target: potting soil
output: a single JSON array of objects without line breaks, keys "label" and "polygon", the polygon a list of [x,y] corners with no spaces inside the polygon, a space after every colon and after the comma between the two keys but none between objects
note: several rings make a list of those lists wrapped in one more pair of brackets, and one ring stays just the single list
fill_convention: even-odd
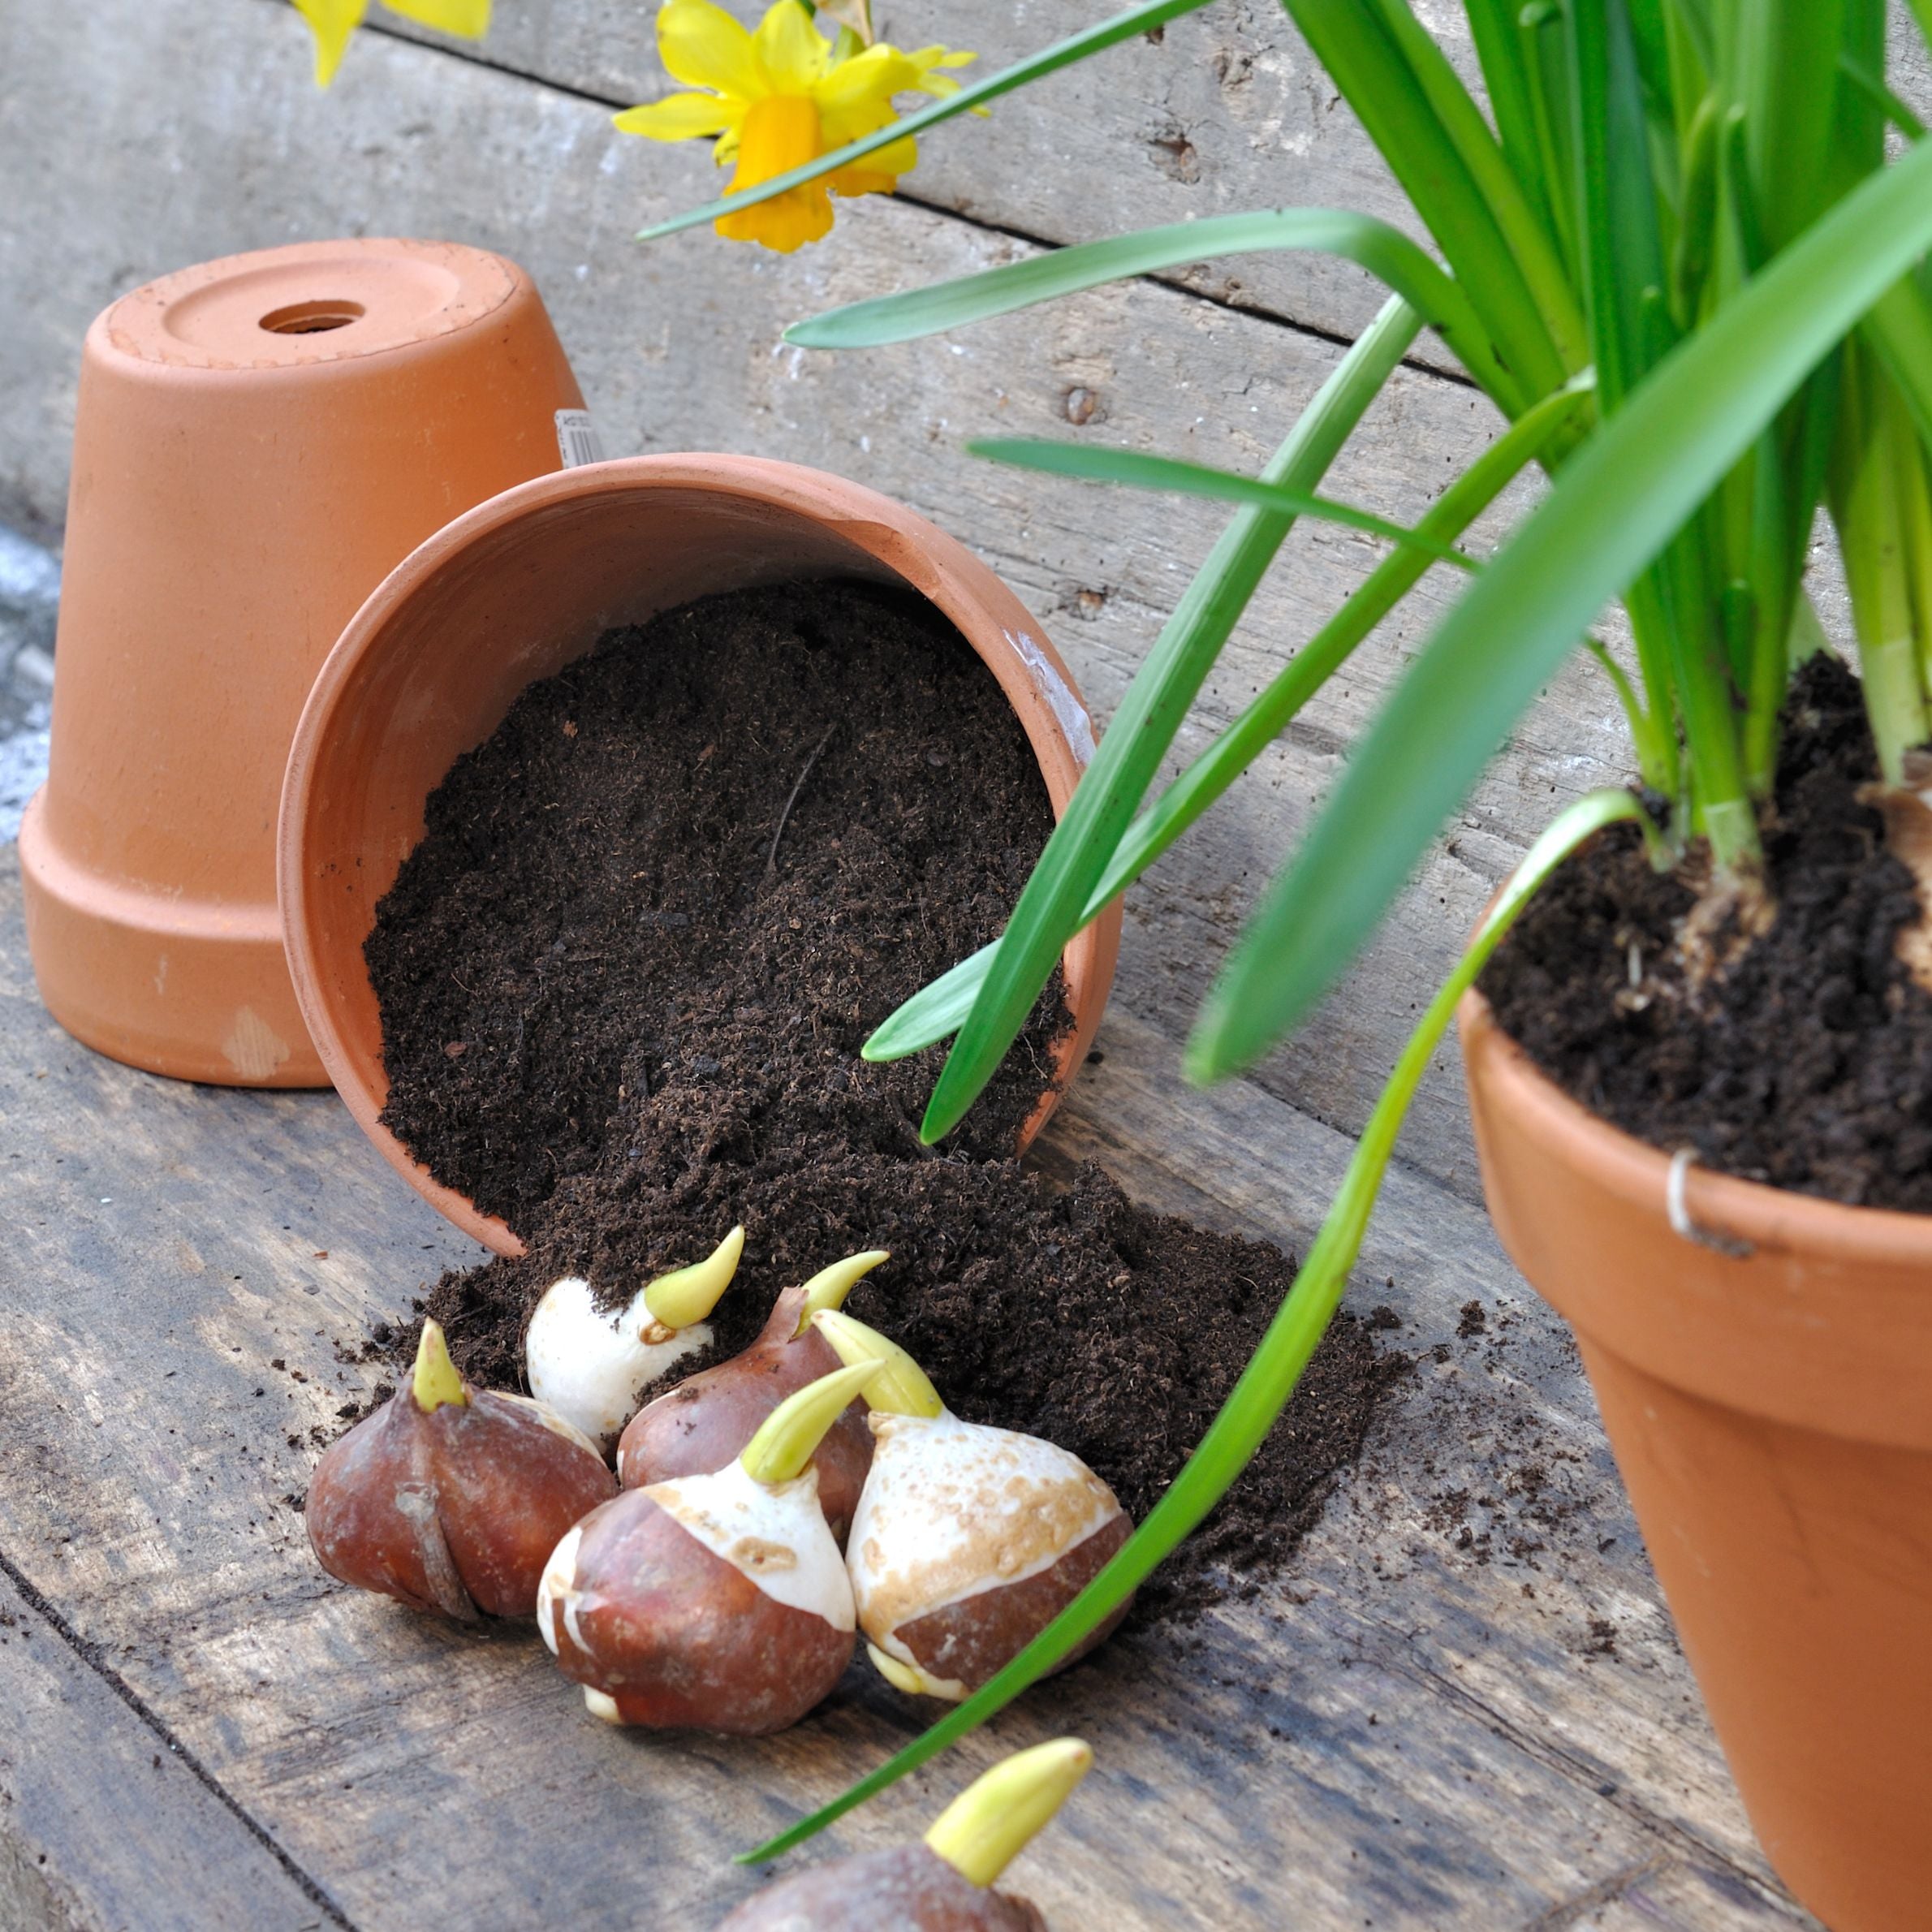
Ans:
[{"label": "potting soil", "polygon": [[[701,1257],[735,1222],[748,1231],[744,1259],[698,1368],[748,1343],[780,1289],[862,1248],[892,1250],[847,1305],[909,1348],[958,1414],[1046,1434],[1085,1459],[1142,1517],[1203,1433],[1293,1279],[1281,1251],[1141,1211],[1093,1165],[1058,1188],[1012,1155],[1068,1020],[1057,976],[985,1098],[941,1148],[923,1148],[916,1129],[942,1050],[878,1067],[858,1058],[865,1034],[924,981],[997,935],[1053,823],[1045,788],[1016,717],[966,645],[920,599],[871,585],[815,582],[721,595],[608,636],[593,653],[524,694],[490,741],[462,758],[429,802],[427,832],[382,903],[366,952],[382,1011],[390,1128],[433,1172],[517,1230],[528,1255],[442,1278],[427,1302],[466,1374],[492,1386],[520,1386],[522,1333],[535,1299],[562,1273],[584,1274],[614,1305],[656,1274]],[[1145,1598],[1140,1615],[1184,1613],[1292,1548],[1361,1440],[1379,1391],[1402,1364],[1345,1316],[1323,1345],[1282,1423],[1218,1515]]]},{"label": "potting soil", "polygon": [[1897,938],[1921,913],[1913,876],[1887,849],[1885,820],[1865,793],[1878,773],[1857,679],[1836,659],[1821,654],[1802,668],[1792,692],[1772,803],[1761,816],[1767,888],[1776,912],[1767,932],[1747,939],[1733,921],[1694,951],[1679,943],[1697,895],[1684,876],[1655,872],[1633,827],[1613,827],[1559,871],[1525,912],[1481,978],[1501,1024],[1555,1080],[1602,1118],[1669,1152],[1688,1145],[1706,1167],[1844,1203],[1932,1211],[1932,1000],[1897,956]]}]

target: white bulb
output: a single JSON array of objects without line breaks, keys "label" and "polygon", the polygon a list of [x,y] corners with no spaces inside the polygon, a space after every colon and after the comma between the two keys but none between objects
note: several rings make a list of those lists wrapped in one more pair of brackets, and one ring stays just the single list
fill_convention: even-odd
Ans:
[{"label": "white bulb", "polygon": [[680,1359],[705,1348],[712,1339],[709,1324],[701,1322],[675,1331],[666,1330],[651,1315],[642,1290],[615,1316],[597,1307],[589,1283],[580,1277],[560,1279],[546,1291],[533,1316],[525,1344],[526,1373],[536,1399],[597,1443],[606,1455],[637,1408],[638,1393]]}]

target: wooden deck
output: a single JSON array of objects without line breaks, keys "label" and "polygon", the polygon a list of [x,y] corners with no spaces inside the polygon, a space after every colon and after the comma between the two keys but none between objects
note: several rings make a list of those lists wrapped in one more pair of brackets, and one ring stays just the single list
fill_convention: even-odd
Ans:
[{"label": "wooden deck", "polygon": [[[977,432],[1068,435],[1254,467],[1374,307],[1365,278],[1314,257],[1243,258],[863,357],[780,348],[783,324],[830,304],[1152,222],[1297,201],[1404,216],[1373,152],[1270,0],[1230,0],[928,140],[906,198],[844,205],[832,241],[784,260],[698,234],[640,250],[631,232],[710,190],[707,158],[616,136],[609,111],[661,91],[648,3],[505,0],[481,50],[386,24],[360,38],[332,94],[313,93],[304,32],[282,0],[0,6],[0,521],[58,533],[80,334],[107,300],[156,273],[234,250],[333,233],[442,235],[503,249],[536,275],[612,450],[749,449],[842,471],[916,505],[979,550],[1041,615],[1103,719],[1220,524],[1214,507],[1016,477],[960,455]],[[756,1746],[617,1736],[589,1719],[533,1638],[470,1638],[330,1585],[313,1566],[295,1503],[339,1408],[376,1379],[357,1343],[467,1248],[377,1162],[334,1098],[192,1089],[98,1060],[55,1029],[32,992],[10,848],[0,852],[0,1927],[706,1927],[753,1882],[728,1857],[835,1792],[912,1731],[900,1701],[865,1680],[796,1733]],[[1063,1822],[1015,1874],[1062,1931],[1801,1926],[1753,1844],[1663,1612],[1566,1335],[1501,1258],[1482,1213],[1457,1074],[1447,1054],[1425,1084],[1353,1292],[1397,1309],[1416,1366],[1291,1576],[1171,1642],[1118,1643],[800,1856],[906,1835],[997,1753],[1068,1728],[1092,1738],[1100,1763]],[[1432,580],[1132,899],[1104,1055],[1061,1111],[1045,1158],[1098,1154],[1142,1200],[1304,1248],[1404,1031],[1491,890],[1555,808],[1626,765],[1609,692],[1587,665],[1568,668],[1518,732],[1362,964],[1300,1037],[1248,1080],[1203,1097],[1179,1085],[1177,1042],[1227,939],[1449,593]],[[1336,494],[1411,518],[1496,423],[1427,338],[1333,473]],[[1301,528],[1262,590],[1177,748],[1189,756],[1328,612],[1373,552],[1350,533]],[[879,0],[886,30],[1011,58],[1102,11],[1080,0]],[[1458,60],[1458,9],[1425,8]]]}]

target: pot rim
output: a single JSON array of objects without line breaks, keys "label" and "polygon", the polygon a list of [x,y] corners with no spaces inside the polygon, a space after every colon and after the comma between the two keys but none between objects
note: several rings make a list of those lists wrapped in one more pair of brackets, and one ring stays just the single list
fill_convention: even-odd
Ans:
[{"label": "pot rim", "polygon": [[[1932,1266],[1932,1214],[1856,1205],[1749,1180],[1701,1167],[1693,1159],[1684,1179],[1684,1206],[1693,1226],[1718,1240],[1748,1244],[1753,1250],[1849,1257],[1857,1262]],[[1472,1063],[1481,1058],[1483,1078],[1506,1103],[1524,1115],[1538,1137],[1552,1145],[1581,1140],[1602,1181],[1636,1210],[1667,1215],[1672,1156],[1602,1118],[1559,1087],[1503,1026],[1480,988],[1472,986],[1458,1004],[1457,1023]]]},{"label": "pot rim", "polygon": [[[960,543],[920,514],[866,486],[804,465],[746,455],[682,452],[619,459],[553,472],[506,490],[447,524],[395,567],[360,607],[322,664],[297,724],[285,774],[277,830],[278,893],[283,942],[297,999],[326,1072],[363,1132],[395,1169],[457,1228],[500,1255],[520,1256],[524,1244],[500,1218],[481,1214],[468,1197],[436,1179],[379,1120],[382,1102],[336,1025],[312,916],[315,875],[308,847],[312,796],[336,709],[400,610],[480,541],[561,501],[618,491],[695,490],[772,506],[822,527],[867,555],[944,614],[994,675],[1027,735],[1058,820],[1093,751],[1091,718],[1052,642],[1003,580]],[[1056,1046],[1053,1077],[1020,1132],[1021,1150],[1036,1136],[1082,1064],[1110,990],[1123,926],[1119,900],[1070,941],[1063,956],[1073,1022]],[[1011,645],[1011,661],[998,662],[979,649],[964,617],[974,608],[990,617]],[[1039,696],[1044,748],[1014,693],[1024,688]]]}]

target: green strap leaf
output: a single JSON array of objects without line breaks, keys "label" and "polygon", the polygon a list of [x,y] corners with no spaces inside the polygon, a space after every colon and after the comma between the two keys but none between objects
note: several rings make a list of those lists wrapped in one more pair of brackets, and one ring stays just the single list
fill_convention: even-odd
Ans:
[{"label": "green strap leaf", "polygon": [[[977,1097],[1016,1036],[1149,784],[1201,684],[1294,520],[1287,513],[1250,507],[1240,510],[1201,567],[1125,692],[1093,761],[1028,880],[972,1010],[942,1071],[921,1129],[929,1143],[951,1130]],[[1263,473],[1266,480],[1312,490],[1415,338],[1421,318],[1406,303],[1393,299],[1335,369]]]},{"label": "green strap leaf", "polygon": [[1841,50],[1839,55],[1839,69],[1892,125],[1913,143],[1925,139],[1927,129],[1919,116],[1891,90],[1882,76],[1854,51]]},{"label": "green strap leaf", "polygon": [[1384,222],[1344,210],[1289,209],[1217,216],[1074,245],[929,287],[856,303],[791,325],[784,339],[791,344],[827,350],[870,347],[925,338],[1091,287],[1231,254],[1292,249],[1332,254],[1354,261],[1417,309],[1481,382],[1510,386],[1467,294],[1417,244]]},{"label": "green strap leaf", "polygon": [[[1425,573],[1428,554],[1410,548],[1385,559],[1247,708],[1129,829],[1080,914],[1081,927],[1097,917],[1211,807]],[[1538,455],[1585,403],[1592,385],[1582,379],[1535,407],[1479,456],[1432,507],[1417,528],[1440,544],[1451,543]],[[903,1004],[865,1043],[862,1057],[876,1062],[901,1059],[948,1037],[964,1023],[996,951],[996,942],[969,956]]]},{"label": "green strap leaf", "polygon": [[1465,993],[1537,888],[1579,843],[1612,822],[1643,819],[1640,806],[1626,791],[1594,792],[1573,803],[1535,842],[1408,1039],[1352,1154],[1339,1189],[1302,1268],[1248,1365],[1201,1441],[1147,1519],[1074,1602],[988,1684],[883,1766],[830,1803],[738,1860],[762,1864],[782,1855],[937,1754],[1004,1707],[1072,1652],[1207,1516],[1252,1458],[1285,1406],[1341,1300],[1408,1107]]},{"label": "green strap leaf", "polygon": [[1378,537],[1468,571],[1478,567],[1473,559],[1420,529],[1402,525],[1335,500],[1229,471],[1152,455],[1045,439],[993,438],[973,441],[965,446],[971,455],[1030,471],[1145,489],[1207,497],[1317,519]]},{"label": "green strap leaf", "polygon": [[1675,349],[1570,459],[1546,498],[1450,612],[1378,718],[1304,847],[1273,887],[1214,989],[1189,1050],[1190,1076],[1209,1081],[1253,1062],[1304,1015],[1359,948],[1508,731],[1605,605],[1657,556],[1812,370],[1932,242],[1932,146],[1921,146],[1862,183],[1776,258],[1695,335]]},{"label": "green strap leaf", "polygon": [[1919,435],[1929,451],[1932,451],[1932,303],[1912,278],[1905,278],[1887,291],[1865,323],[1863,333],[1891,376],[1910,410]]},{"label": "green strap leaf", "polygon": [[845,146],[735,194],[731,194],[638,231],[636,239],[649,242],[757,205],[860,160],[906,137],[916,135],[1034,80],[1202,7],[1210,0],[1152,0],[1070,37],[995,74],[962,86],[960,90]]},{"label": "green strap leaf", "polygon": [[[1542,251],[1519,246],[1504,228],[1458,137],[1474,135],[1462,116],[1448,117],[1390,28],[1380,0],[1283,0],[1285,6],[1329,76],[1357,115],[1480,314],[1507,369],[1503,384],[1490,393],[1511,416],[1537,397],[1561,386],[1581,360],[1567,362],[1561,344],[1566,339],[1581,349],[1581,324],[1555,322],[1553,310],[1575,306],[1559,272],[1533,290],[1529,276],[1542,264]],[[1459,84],[1430,63],[1430,77],[1449,101]]]}]

